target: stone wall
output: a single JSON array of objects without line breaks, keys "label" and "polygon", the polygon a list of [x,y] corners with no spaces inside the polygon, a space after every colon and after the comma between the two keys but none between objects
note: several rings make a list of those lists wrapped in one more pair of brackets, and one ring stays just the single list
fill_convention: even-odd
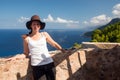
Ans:
[{"label": "stone wall", "polygon": [[120,43],[110,43],[106,42],[108,43],[102,42],[82,42],[82,47],[85,48],[89,48],[102,49],[110,49],[116,46],[116,45],[120,45]]},{"label": "stone wall", "polygon": [[[71,76],[78,70],[79,70],[80,67],[85,64],[86,61],[85,54],[84,50],[70,50],[66,53],[62,53],[59,51],[55,51],[51,52],[51,56],[53,57],[55,63],[55,67],[54,69],[56,77],[56,80],[66,80],[70,78],[70,76]],[[29,64],[29,59],[27,58],[18,58],[22,55],[19,54],[10,58],[15,58],[16,56],[16,59],[10,60],[6,58],[1,58],[0,61],[0,80],[33,80],[32,77],[32,71]],[[45,80],[45,78],[44,76],[42,80]],[[89,50],[91,50],[90,48]]]},{"label": "stone wall", "polygon": [[[62,53],[58,51],[50,53],[53,58],[55,63],[55,67],[54,69],[56,73],[55,72],[56,78],[56,80],[120,80],[120,68],[119,70],[120,64],[120,46],[118,45],[116,45],[116,46],[110,49],[99,49],[91,48],[75,50],[68,50],[68,52],[66,53]],[[32,77],[32,71],[29,64],[29,59],[23,58],[17,58],[21,55],[15,55],[18,57],[14,60],[9,60],[5,58],[1,58],[0,61],[0,80],[33,80]],[[44,76],[42,80],[45,80],[45,78]],[[13,56],[12,58],[14,58]]]},{"label": "stone wall", "polygon": [[[77,76],[74,77],[76,78],[80,77],[79,78],[81,80],[120,80],[120,68],[119,70],[120,66],[120,46],[116,45],[118,46],[116,46],[111,49],[103,49],[95,50],[87,52],[86,53],[86,62],[78,71]],[[81,76],[80,76],[80,72],[83,75]],[[75,79],[77,80],[79,79]]]}]

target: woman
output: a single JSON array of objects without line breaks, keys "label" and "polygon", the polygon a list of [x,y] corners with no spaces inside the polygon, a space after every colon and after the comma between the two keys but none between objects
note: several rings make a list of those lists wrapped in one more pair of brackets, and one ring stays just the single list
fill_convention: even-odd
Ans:
[{"label": "woman", "polygon": [[32,19],[26,23],[27,30],[28,28],[30,31],[30,33],[23,39],[24,53],[27,56],[25,57],[29,56],[30,53],[31,56],[31,65],[33,70],[33,74],[34,80],[38,80],[40,78],[45,74],[47,80],[55,80],[54,72],[53,72],[52,68],[54,67],[54,63],[53,60],[50,55],[48,51],[47,45],[46,42],[47,42],[51,45],[57,49],[62,51],[63,52],[64,52],[64,48],[63,50],[62,48],[58,43],[53,40],[47,32],[40,32],[41,29],[42,31],[45,27],[45,23],[41,21],[38,15],[34,15],[30,18]]}]

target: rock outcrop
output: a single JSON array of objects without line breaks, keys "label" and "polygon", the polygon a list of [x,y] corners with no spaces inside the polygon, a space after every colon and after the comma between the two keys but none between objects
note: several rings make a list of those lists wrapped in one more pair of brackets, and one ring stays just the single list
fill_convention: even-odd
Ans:
[{"label": "rock outcrop", "polygon": [[[61,53],[60,51],[52,52],[51,51],[51,55],[53,58],[55,63],[55,67],[54,69],[56,77],[56,80],[120,80],[120,68],[119,70],[120,64],[120,46],[118,45],[117,45],[110,49],[101,49],[89,48],[69,50],[68,51],[67,53]],[[31,68],[29,64],[29,59],[27,58],[20,58],[18,57],[22,55],[16,55],[17,58],[14,60],[9,60],[5,58],[1,58],[0,61],[0,80],[33,80],[32,77],[32,72]],[[45,77],[43,77],[43,80],[45,80]],[[13,59],[15,57],[14,55]]]}]

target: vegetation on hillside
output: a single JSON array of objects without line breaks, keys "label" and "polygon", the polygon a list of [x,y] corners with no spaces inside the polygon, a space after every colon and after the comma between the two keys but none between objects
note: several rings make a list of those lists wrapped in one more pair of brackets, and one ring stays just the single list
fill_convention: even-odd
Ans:
[{"label": "vegetation on hillside", "polygon": [[92,37],[91,41],[94,42],[120,42],[120,22],[118,22],[114,24],[108,25],[103,29],[97,29],[93,31]]},{"label": "vegetation on hillside", "polygon": [[[115,18],[111,20],[108,24],[101,26],[98,27],[100,28],[96,28],[100,30],[101,30],[110,25],[114,24],[118,22],[120,22],[120,18]],[[93,31],[91,31],[84,33],[84,36],[91,37],[93,33]]]},{"label": "vegetation on hillside", "polygon": [[75,42],[72,47],[74,49],[80,49],[81,48],[81,44],[80,44],[76,42]]}]

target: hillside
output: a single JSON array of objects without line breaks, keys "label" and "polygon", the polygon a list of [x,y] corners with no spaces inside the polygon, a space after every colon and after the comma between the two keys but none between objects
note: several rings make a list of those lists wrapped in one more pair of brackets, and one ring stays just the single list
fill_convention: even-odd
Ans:
[{"label": "hillside", "polygon": [[[108,24],[101,26],[98,28],[96,29],[103,29],[109,25],[114,24],[118,22],[120,22],[120,18],[115,18],[111,20]],[[91,36],[93,32],[94,31],[90,31],[85,33],[84,32],[84,36],[91,37]]]}]

